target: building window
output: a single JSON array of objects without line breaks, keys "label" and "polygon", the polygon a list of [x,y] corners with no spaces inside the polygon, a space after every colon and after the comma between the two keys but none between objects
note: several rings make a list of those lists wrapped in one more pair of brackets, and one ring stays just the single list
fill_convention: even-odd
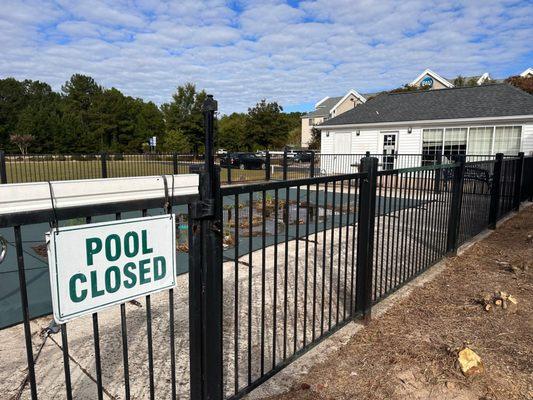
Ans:
[{"label": "building window", "polygon": [[442,154],[443,146],[443,129],[423,129],[422,165],[430,165],[434,164],[436,160],[437,154]]},{"label": "building window", "polygon": [[494,146],[493,153],[502,153],[508,155],[517,155],[520,150],[521,134],[521,126],[501,126],[495,128]]},{"label": "building window", "polygon": [[452,155],[462,155],[466,154],[467,136],[467,128],[446,128],[444,138],[444,144],[443,155],[451,161]]},{"label": "building window", "polygon": [[313,125],[313,119],[311,118],[309,118],[309,125]]},{"label": "building window", "polygon": [[470,155],[491,155],[493,134],[494,128],[492,127],[478,127],[476,128],[470,128],[469,134],[468,153]]}]

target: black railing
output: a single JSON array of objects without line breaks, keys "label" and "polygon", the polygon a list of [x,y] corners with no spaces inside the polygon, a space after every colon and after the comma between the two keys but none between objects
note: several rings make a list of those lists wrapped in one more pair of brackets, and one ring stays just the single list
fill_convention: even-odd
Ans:
[{"label": "black railing", "polygon": [[232,250],[225,255],[224,304],[223,330],[224,334],[224,359],[225,393],[227,397],[243,395],[278,371],[304,351],[332,333],[361,313],[356,302],[355,265],[362,251],[357,249],[357,227],[361,220],[361,210],[369,206],[368,199],[360,196],[362,186],[369,185],[365,174],[310,178],[222,188],[223,207],[224,246]]},{"label": "black railing", "polygon": [[[15,316],[7,326],[23,321],[26,359],[16,361],[27,366],[26,376],[18,388],[3,388],[7,396],[37,398],[44,392],[46,397],[93,398],[113,397],[218,399],[242,397],[325,338],[359,316],[369,318],[372,306],[449,254],[454,254],[460,245],[518,208],[522,199],[532,198],[533,157],[518,157],[468,162],[461,156],[442,164],[380,170],[378,157],[362,157],[356,173],[297,178],[298,171],[292,177],[287,152],[282,157],[282,177],[277,181],[271,174],[269,182],[221,187],[221,171],[209,156],[201,169],[198,195],[183,197],[166,196],[159,199],[88,206],[71,209],[52,208],[30,213],[0,215],[0,233],[9,242],[7,266],[2,277],[1,314]],[[177,263],[183,267],[177,288],[114,307],[44,330],[42,339],[32,333],[31,319],[50,313],[47,261],[41,245],[47,222],[83,224],[104,218],[116,219],[172,212],[178,214]],[[213,116],[217,106],[210,97],[204,107],[208,154],[212,154]],[[115,174],[107,159],[96,159],[108,176]],[[58,344],[51,349],[45,347],[47,339]],[[272,166],[276,157],[269,157]]]},{"label": "black railing", "polygon": [[[92,154],[46,155],[7,155],[0,151],[0,183],[15,183],[115,177],[146,176],[168,174],[184,174],[203,165],[204,157],[187,154],[168,153],[126,154],[110,154],[106,153]],[[239,163],[232,165],[224,161],[225,155],[216,155],[215,162],[221,166],[221,183],[226,184],[240,184],[245,182],[300,179],[309,177],[356,173],[360,170],[362,158],[373,157],[378,158],[378,171],[451,163],[454,155],[420,154],[371,154],[370,152],[358,154],[320,154],[313,151],[273,153],[267,151],[257,157],[261,160],[260,164]],[[492,155],[466,155],[466,162],[490,161],[496,158]]]},{"label": "black railing", "polygon": [[104,178],[142,176],[189,173],[190,165],[202,164],[203,160],[198,160],[194,156],[174,153],[162,154],[110,154],[106,153],[94,154],[48,155],[7,155],[0,152],[0,183],[17,183]]}]

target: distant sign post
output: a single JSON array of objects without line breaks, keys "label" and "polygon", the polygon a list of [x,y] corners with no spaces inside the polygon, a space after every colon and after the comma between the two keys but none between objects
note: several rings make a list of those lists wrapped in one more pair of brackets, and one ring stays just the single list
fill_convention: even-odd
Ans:
[{"label": "distant sign post", "polygon": [[50,278],[54,319],[59,323],[64,323],[80,316],[92,313],[106,307],[159,291],[171,288],[176,285],[176,275],[175,216],[171,214],[152,217],[129,219],[83,225],[54,228],[47,235]]},{"label": "distant sign post", "polygon": [[149,146],[154,150],[157,145],[157,138],[158,137],[154,136],[150,138],[149,139]]}]

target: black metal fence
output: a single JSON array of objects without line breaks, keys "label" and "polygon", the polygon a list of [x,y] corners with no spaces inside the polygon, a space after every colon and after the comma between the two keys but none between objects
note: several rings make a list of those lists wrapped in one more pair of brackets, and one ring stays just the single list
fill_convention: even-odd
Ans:
[{"label": "black metal fence", "polygon": [[[0,151],[0,183],[15,183],[115,177],[144,176],[168,174],[184,174],[203,165],[203,155],[197,156],[189,154],[168,153],[146,154],[110,154],[106,153],[94,154],[49,155],[7,155]],[[216,155],[215,163],[221,166],[221,183],[226,184],[237,184],[245,182],[296,179],[321,176],[356,173],[360,170],[362,158],[371,156],[378,158],[378,170],[386,170],[418,167],[452,162],[453,155],[421,154],[373,154],[369,152],[360,154],[323,154],[312,151],[304,152],[305,157],[298,157],[296,152],[271,153],[266,151],[262,157],[262,164],[253,168],[243,165],[234,166],[223,164],[223,155]],[[477,162],[496,159],[494,155],[468,155],[465,162]]]},{"label": "black metal fence", "polygon": [[15,183],[68,180],[105,178],[189,173],[190,165],[201,165],[203,161],[196,159],[193,155],[172,153],[166,154],[110,154],[106,153],[94,154],[49,155],[7,155],[0,151],[0,183]]},{"label": "black metal fence", "polygon": [[[67,398],[179,398],[205,399],[240,398],[328,336],[357,317],[370,318],[371,307],[447,255],[456,252],[458,246],[518,208],[521,200],[532,198],[533,157],[520,157],[468,162],[462,156],[443,164],[379,170],[379,158],[362,157],[358,173],[299,178],[286,167],[280,180],[224,187],[210,150],[200,175],[199,196],[179,197],[168,194],[160,199],[72,209],[52,209],[0,217],[0,233],[12,232],[8,243],[15,251],[13,271],[18,281],[10,283],[20,301],[15,307],[23,323],[24,337],[26,352],[25,359],[9,360],[1,368],[13,369],[12,362],[21,368],[24,378],[18,388],[3,388],[15,397],[54,398],[66,393]],[[189,265],[175,289],[111,308],[44,331],[42,340],[32,333],[32,318],[40,314],[31,309],[35,274],[25,263],[30,259],[24,238],[32,224],[80,219],[87,224],[104,215],[117,219],[149,214],[177,212],[188,233],[180,238],[178,251]],[[205,105],[206,149],[212,150],[213,101],[210,97]],[[58,345],[52,348],[46,347],[46,339]],[[287,167],[289,158],[285,154],[281,162]],[[27,240],[36,240],[33,232]]]},{"label": "black metal fence", "polygon": [[[367,152],[358,154],[326,154],[322,153],[316,155],[316,163],[317,174],[325,175],[354,173],[359,171],[361,164],[361,160],[365,157],[374,157],[378,159],[378,171],[387,170],[411,168],[432,165],[437,165],[449,163],[453,163],[454,154],[446,154],[444,155],[432,153],[428,154],[399,154],[395,153],[391,154],[373,153]],[[495,159],[495,155],[465,155],[465,162],[475,162]]]}]

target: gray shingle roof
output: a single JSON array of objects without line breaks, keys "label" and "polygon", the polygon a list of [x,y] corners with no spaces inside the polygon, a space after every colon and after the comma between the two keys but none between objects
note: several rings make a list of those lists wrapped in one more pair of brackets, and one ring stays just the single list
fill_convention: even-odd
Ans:
[{"label": "gray shingle roof", "polygon": [[338,97],[331,97],[323,101],[323,103],[315,110],[301,117],[303,118],[326,117],[330,116],[329,115],[330,110],[342,99],[342,95]]},{"label": "gray shingle roof", "polygon": [[521,115],[533,115],[533,96],[517,88],[507,84],[492,84],[481,86],[456,88],[389,94],[381,94],[373,99],[321,124],[322,126],[393,122],[449,119],[476,118]]}]

